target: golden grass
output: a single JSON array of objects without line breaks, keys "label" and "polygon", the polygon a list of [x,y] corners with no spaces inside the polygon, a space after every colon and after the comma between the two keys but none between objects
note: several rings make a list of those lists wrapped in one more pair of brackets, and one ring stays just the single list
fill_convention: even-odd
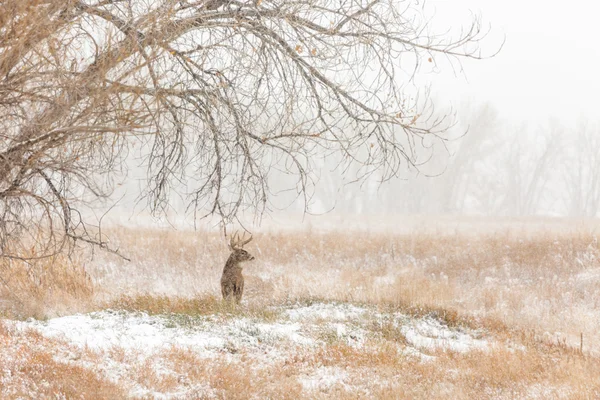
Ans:
[{"label": "golden grass", "polygon": [[46,398],[88,399],[93,400],[125,398],[125,392],[117,385],[86,368],[63,361],[58,361],[55,357],[57,349],[64,348],[64,345],[45,338],[33,331],[24,332],[5,327],[0,320],[0,359],[2,363],[0,370],[0,398],[10,400],[35,398],[39,399]]},{"label": "golden grass", "polygon": [[[405,309],[441,310],[446,316],[459,315],[520,328],[560,333],[573,345],[577,345],[582,332],[585,344],[600,343],[600,319],[596,311],[600,305],[600,250],[592,233],[554,232],[521,233],[517,232],[486,233],[481,235],[419,233],[414,235],[359,232],[315,233],[311,232],[259,233],[248,247],[257,260],[246,265],[244,272],[246,280],[244,298],[247,306],[271,304],[314,298],[330,301],[377,304],[394,304]],[[121,228],[112,232],[114,242],[134,259],[131,263],[103,255],[88,267],[97,284],[97,298],[110,301],[123,295],[133,296],[146,294],[183,297],[220,296],[219,280],[228,251],[224,240],[216,233]]]},{"label": "golden grass", "polygon": [[[309,351],[292,352],[285,361],[258,367],[255,359],[243,355],[236,361],[202,359],[192,353],[176,348],[166,350],[144,361],[128,372],[133,381],[153,391],[166,392],[175,390],[182,384],[198,386],[198,398],[208,397],[208,393],[215,397],[232,399],[255,398],[289,399],[296,398],[339,399],[372,398],[395,399],[481,399],[548,398],[593,399],[600,395],[600,367],[598,359],[583,356],[562,348],[549,351],[535,347],[522,350],[498,348],[483,352],[475,351],[469,353],[437,352],[435,360],[423,362],[400,352],[398,347],[387,342],[369,341],[362,348],[338,342]],[[344,373],[343,378],[327,387],[303,388],[303,381],[310,377],[319,379],[328,368]],[[158,364],[167,366],[175,374],[156,374],[154,367]]]},{"label": "golden grass", "polygon": [[[538,349],[514,350],[499,348],[484,352],[474,351],[465,354],[450,352],[437,352],[435,361],[422,362],[398,353],[395,348],[373,344],[359,348],[342,343],[326,347],[315,353],[307,363],[339,368],[350,373],[351,378],[347,380],[359,387],[363,384],[372,389],[375,398],[420,399],[443,399],[526,398],[535,390],[541,390],[534,398],[560,398],[587,399],[596,398],[600,393],[599,360],[576,354],[565,354],[559,350],[549,352]],[[349,388],[340,398],[356,398],[355,388]],[[369,379],[377,382],[362,382]]]},{"label": "golden grass", "polygon": [[237,306],[234,302],[226,301],[211,295],[190,297],[186,297],[158,295],[154,295],[146,293],[132,296],[121,296],[108,302],[99,304],[97,309],[115,309],[136,312],[145,312],[151,315],[172,314],[179,315],[192,316],[191,317],[204,315],[221,314],[232,317],[248,316],[268,320],[272,320],[279,314],[274,308],[270,308],[267,304],[254,303],[248,307],[243,307]]},{"label": "golden grass", "polygon": [[130,311],[142,311],[151,314],[169,314],[174,313],[188,315],[205,315],[219,313],[225,311],[229,308],[234,309],[228,302],[223,302],[219,299],[213,296],[188,298],[180,297],[156,296],[149,294],[132,296],[122,296],[101,307],[101,309],[108,308]]},{"label": "golden grass", "polygon": [[[119,309],[151,313],[196,316],[220,314],[232,317],[247,316],[268,319],[278,319],[277,306],[318,302],[346,302],[370,305],[383,312],[400,312],[415,316],[429,315],[445,321],[451,327],[485,328],[499,343],[512,345],[466,353],[434,352],[435,361],[422,361],[398,351],[407,345],[401,331],[391,323],[368,327],[373,336],[360,348],[337,340],[324,340],[325,345],[309,351],[292,351],[284,361],[258,367],[250,355],[237,353],[234,361],[223,358],[206,360],[175,347],[139,361],[117,349],[101,356],[132,366],[127,379],[152,390],[169,392],[182,385],[198,385],[198,399],[209,393],[219,398],[392,398],[396,399],[551,398],[587,399],[600,398],[600,315],[600,249],[593,233],[564,232],[489,232],[479,235],[427,233],[401,234],[354,232],[315,233],[311,232],[257,233],[248,248],[257,260],[244,266],[246,281],[243,305],[236,307],[220,300],[219,278],[228,252],[224,240],[216,233],[119,228],[112,231],[113,243],[134,260],[129,263],[103,253],[86,267],[95,285],[93,293],[87,276],[65,262],[45,273],[41,266],[30,276],[23,269],[16,273],[14,296],[34,299],[28,307],[19,308],[20,317],[54,315],[70,309]],[[311,391],[303,387],[301,381],[320,368],[338,368],[349,376],[344,382]],[[163,363],[176,374],[157,374],[154,366]],[[44,286],[31,276],[45,276]],[[583,353],[578,351],[583,334]],[[8,334],[0,326],[0,337]],[[11,298],[5,288],[2,297]]]},{"label": "golden grass", "polygon": [[0,260],[0,315],[16,318],[34,317],[39,318],[55,315],[90,310],[95,290],[91,279],[79,260],[60,255],[26,262],[25,261],[5,259]]}]

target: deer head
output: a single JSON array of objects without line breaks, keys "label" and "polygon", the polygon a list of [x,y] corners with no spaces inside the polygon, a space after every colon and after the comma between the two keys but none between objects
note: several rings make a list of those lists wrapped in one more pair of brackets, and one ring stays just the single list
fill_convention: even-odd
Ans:
[{"label": "deer head", "polygon": [[232,252],[230,258],[232,258],[238,262],[246,261],[250,261],[254,259],[252,255],[242,248],[247,244],[252,240],[252,235],[247,240],[244,233],[241,239],[236,232],[231,238],[229,243],[229,247]]}]

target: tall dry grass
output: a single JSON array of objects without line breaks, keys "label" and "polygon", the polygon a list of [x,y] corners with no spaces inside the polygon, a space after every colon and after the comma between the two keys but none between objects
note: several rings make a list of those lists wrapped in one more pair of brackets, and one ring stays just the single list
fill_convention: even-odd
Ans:
[{"label": "tall dry grass", "polygon": [[[245,266],[246,281],[244,299],[249,306],[259,309],[265,305],[312,298],[316,299],[398,305],[413,309],[440,309],[521,329],[532,329],[555,340],[579,346],[583,334],[583,348],[592,351],[600,349],[600,252],[596,237],[590,233],[530,232],[526,234],[515,232],[488,233],[479,235],[436,233],[396,234],[360,232],[322,232],[296,231],[281,233],[257,233],[248,248],[258,259]],[[210,299],[219,298],[219,278],[228,253],[225,241],[217,233],[164,230],[118,228],[110,232],[114,245],[124,250],[133,259],[130,263],[111,255],[99,253],[94,259],[73,260],[63,257],[43,259],[30,264],[16,261],[4,261],[0,266],[0,306],[4,315],[41,317],[85,310],[121,299],[147,294],[154,296],[205,298],[210,309]]]},{"label": "tall dry grass", "polygon": [[[597,312],[600,302],[600,249],[593,233],[529,232],[525,236],[513,231],[478,235],[437,233],[397,234],[361,232],[297,232],[257,233],[248,250],[258,259],[246,265],[244,272],[246,280],[244,298],[248,305],[265,305],[310,298],[378,304],[394,304],[413,309],[441,309],[522,329],[532,329],[541,334],[578,346],[583,333],[583,345],[586,350],[600,349],[600,316]],[[125,295],[133,296],[147,293],[170,296],[219,296],[219,278],[228,253],[225,241],[217,233],[120,228],[112,232],[113,241],[133,259],[130,263],[103,254],[87,267],[96,284],[97,298],[106,301]]]},{"label": "tall dry grass", "polygon": [[[406,399],[429,398],[557,398],[584,399],[600,397],[599,331],[600,249],[593,233],[546,231],[524,234],[507,231],[477,235],[456,233],[313,232],[257,233],[248,250],[258,259],[245,266],[246,287],[243,307],[234,309],[220,301],[219,278],[228,253],[225,241],[216,233],[119,228],[111,230],[112,243],[128,253],[131,263],[103,253],[85,264],[86,274],[74,264],[56,262],[28,271],[24,269],[14,277],[14,297],[35,299],[28,308],[20,308],[21,315],[53,315],[75,309],[109,307],[153,313],[200,314],[226,313],[232,316],[277,317],[267,306],[291,302],[346,301],[417,314],[433,313],[450,324],[486,326],[501,345],[484,352],[455,353],[434,351],[435,362],[422,362],[401,352],[404,336],[391,326],[379,326],[360,348],[335,339],[316,349],[293,351],[283,360],[257,368],[255,359],[240,352],[235,362],[224,358],[207,361],[176,347],[141,359],[115,348],[107,355],[90,352],[80,355],[91,365],[106,358],[128,366],[124,381],[158,393],[177,390],[183,383],[196,386],[198,398],[209,394],[218,398],[297,398],[301,397],[346,399],[361,397]],[[308,390],[302,382],[318,377],[322,371],[333,371],[345,377],[328,386]],[[103,386],[106,394],[118,389],[98,377],[88,376],[89,384]],[[15,333],[0,326],[0,337],[6,344]],[[28,366],[32,379],[53,379]],[[174,374],[157,373],[155,365],[167,366]],[[43,355],[35,355],[35,359],[55,365]],[[46,341],[43,346],[66,346]],[[54,385],[67,385],[58,378]],[[60,387],[64,394],[71,389]]]},{"label": "tall dry grass", "polygon": [[74,399],[97,400],[105,399],[109,400],[126,398],[126,391],[113,382],[89,369],[69,362],[62,353],[70,353],[71,349],[64,344],[43,337],[38,333],[30,330],[24,331],[5,326],[0,320],[0,360],[2,361],[0,371],[0,397],[4,400],[33,399]]},{"label": "tall dry grass", "polygon": [[13,318],[35,317],[40,318],[63,314],[89,310],[93,304],[94,286],[91,278],[83,266],[81,260],[74,257],[70,258],[63,255],[23,261],[16,259],[0,259],[0,315]]}]

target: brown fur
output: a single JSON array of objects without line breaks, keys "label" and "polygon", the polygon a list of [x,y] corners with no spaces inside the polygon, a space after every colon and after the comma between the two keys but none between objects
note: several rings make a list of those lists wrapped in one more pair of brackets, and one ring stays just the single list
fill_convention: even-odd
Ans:
[{"label": "brown fur", "polygon": [[239,243],[234,243],[232,239],[232,243],[230,246],[232,252],[226,262],[221,279],[221,289],[224,300],[230,300],[235,299],[236,303],[240,303],[243,294],[244,284],[244,279],[242,273],[242,269],[241,262],[250,261],[254,259],[252,255],[240,247],[237,247]]}]

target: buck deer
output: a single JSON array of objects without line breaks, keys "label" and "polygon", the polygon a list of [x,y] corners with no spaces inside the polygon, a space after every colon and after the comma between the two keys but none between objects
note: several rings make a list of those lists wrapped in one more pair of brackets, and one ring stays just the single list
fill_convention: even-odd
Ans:
[{"label": "buck deer", "polygon": [[251,235],[249,239],[245,240],[245,235],[240,239],[238,235],[234,234],[230,240],[229,246],[231,253],[226,262],[221,279],[221,287],[223,298],[227,300],[235,299],[238,304],[241,300],[244,286],[244,279],[242,273],[242,262],[254,260],[254,257],[242,248],[253,239]]}]

